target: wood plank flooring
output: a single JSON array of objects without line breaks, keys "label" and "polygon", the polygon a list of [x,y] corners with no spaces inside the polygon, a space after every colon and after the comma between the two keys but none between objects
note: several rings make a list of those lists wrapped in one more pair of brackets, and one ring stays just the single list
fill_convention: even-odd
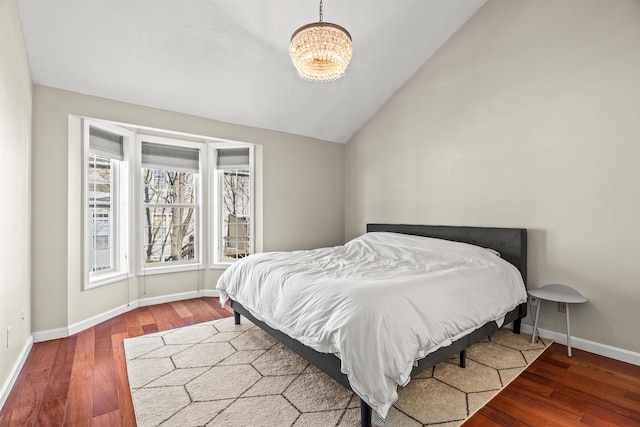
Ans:
[{"label": "wood plank flooring", "polygon": [[491,426],[611,426],[625,427],[640,426],[640,367],[572,348],[573,358],[568,358],[566,346],[554,343],[518,377],[506,387],[486,405],[464,423],[462,427]]},{"label": "wood plank flooring", "polygon": [[[33,348],[5,405],[0,412],[0,426],[136,426],[126,371],[123,340],[127,338],[230,316],[232,312],[229,308],[221,309],[217,298],[200,298],[139,308],[67,338],[34,344]],[[567,358],[565,345],[553,344],[529,368],[465,423],[464,427],[487,426],[640,426],[640,367],[613,360],[575,349],[572,358]]]},{"label": "wood plank flooring", "polygon": [[0,426],[136,426],[126,368],[123,339],[231,316],[233,312],[229,307],[221,308],[217,298],[200,298],[139,308],[104,322],[70,337],[34,344],[25,364],[0,414]]}]

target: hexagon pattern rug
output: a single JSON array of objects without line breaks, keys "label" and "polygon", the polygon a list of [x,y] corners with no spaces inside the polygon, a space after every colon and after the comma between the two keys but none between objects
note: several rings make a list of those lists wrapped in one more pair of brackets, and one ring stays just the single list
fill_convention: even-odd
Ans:
[{"label": "hexagon pattern rug", "polygon": [[[359,425],[359,398],[311,365],[244,318],[241,325],[235,325],[233,317],[124,340],[127,368],[137,423],[139,427],[159,426],[278,427],[295,426],[343,427]],[[530,344],[530,335],[517,335],[508,330],[500,330],[467,350],[467,368],[459,368],[457,357],[443,362],[413,378],[406,387],[398,387],[399,397],[384,423],[374,414],[373,424],[388,427],[407,427],[436,425],[440,427],[458,426],[521,372],[551,343],[546,340]]]}]

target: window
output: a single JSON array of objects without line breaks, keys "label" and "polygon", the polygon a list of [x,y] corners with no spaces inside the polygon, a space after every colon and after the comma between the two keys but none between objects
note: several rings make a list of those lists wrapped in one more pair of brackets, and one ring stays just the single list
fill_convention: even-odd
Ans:
[{"label": "window", "polygon": [[112,219],[116,218],[112,215],[114,198],[114,173],[117,169],[117,161],[90,153],[89,157],[88,180],[88,202],[89,224],[89,272],[94,273],[98,271],[111,271],[115,268],[113,247],[114,240]]},{"label": "window", "polygon": [[[85,288],[91,287],[117,280],[127,273],[128,268],[126,263],[127,243],[124,224],[126,224],[126,210],[121,202],[127,200],[125,146],[129,144],[130,132],[116,127],[85,119],[83,126],[84,151],[85,165],[84,169],[85,183],[84,201],[85,211],[84,238],[85,252]],[[121,170],[125,170],[124,177]]]},{"label": "window", "polygon": [[149,269],[187,264],[198,264],[200,260],[200,162],[201,144],[191,144],[185,141],[173,140],[162,138],[142,136],[141,143],[142,203],[141,215],[142,233],[142,269]]},{"label": "window", "polygon": [[215,227],[218,231],[216,247],[214,251],[214,263],[219,264],[229,263],[239,258],[245,257],[253,252],[253,221],[252,217],[253,207],[252,151],[251,147],[224,147],[215,149],[214,195],[216,208]]},{"label": "window", "polygon": [[83,118],[83,228],[84,290],[125,279],[130,274],[145,275],[194,270],[204,267],[222,268],[254,252],[256,244],[254,145],[131,125],[117,125],[112,122]]}]

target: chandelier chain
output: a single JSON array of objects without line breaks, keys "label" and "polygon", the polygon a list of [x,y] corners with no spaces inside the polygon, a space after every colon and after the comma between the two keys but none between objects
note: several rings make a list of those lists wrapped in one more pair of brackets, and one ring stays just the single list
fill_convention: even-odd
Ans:
[{"label": "chandelier chain", "polygon": [[322,22],[323,22],[323,2],[324,1],[320,0],[319,11],[319,21]]}]

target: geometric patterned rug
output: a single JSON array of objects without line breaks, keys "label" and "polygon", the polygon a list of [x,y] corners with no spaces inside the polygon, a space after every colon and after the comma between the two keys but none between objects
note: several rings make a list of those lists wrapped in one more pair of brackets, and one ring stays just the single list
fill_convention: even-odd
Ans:
[{"label": "geometric patterned rug", "polygon": [[[359,398],[244,318],[241,325],[235,325],[231,317],[128,339],[124,341],[129,381],[137,423],[139,427],[164,426],[216,426],[243,427],[359,426]],[[413,378],[406,387],[398,387],[399,399],[391,409],[385,424],[373,413],[373,424],[388,427],[411,427],[436,425],[440,427],[458,426],[493,397],[503,387],[522,372],[552,342],[540,339],[536,344],[530,344],[530,335],[518,335],[509,330],[498,330],[490,337],[467,348],[467,368],[459,368],[457,357],[443,362]]]}]

